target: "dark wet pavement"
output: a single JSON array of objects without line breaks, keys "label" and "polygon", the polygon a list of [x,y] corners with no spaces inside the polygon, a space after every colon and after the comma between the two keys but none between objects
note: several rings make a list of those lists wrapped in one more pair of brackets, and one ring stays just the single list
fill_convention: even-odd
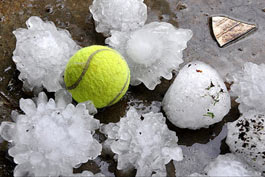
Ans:
[{"label": "dark wet pavement", "polygon": [[[25,28],[25,21],[31,16],[39,16],[45,20],[53,21],[57,27],[63,28],[69,30],[74,40],[83,47],[94,44],[104,44],[104,37],[100,34],[96,33],[94,29],[94,23],[88,9],[89,5],[93,2],[90,0],[47,0],[43,1],[33,0],[0,0],[0,122],[5,121],[11,121],[10,113],[12,109],[17,109],[19,99],[31,97],[33,93],[26,93],[22,91],[22,82],[18,80],[18,72],[12,60],[12,53],[15,48],[15,38],[11,31],[21,27]],[[162,101],[164,95],[173,80],[169,81],[162,79],[162,84],[158,85],[154,91],[150,91],[142,84],[135,87],[130,87],[128,92],[124,98],[118,103],[110,107],[102,109],[95,117],[101,121],[101,123],[118,122],[120,117],[124,116],[127,109],[127,102],[132,99],[136,99],[143,100],[146,105],[150,104],[153,101]],[[226,122],[233,121],[239,117],[239,113],[237,109],[237,105],[233,103],[233,107],[230,112],[223,121],[214,125],[207,129],[202,129],[195,131],[177,128],[169,122],[167,122],[169,129],[174,130],[179,138],[179,144],[190,146],[195,143],[205,144],[219,134],[223,126]],[[188,8],[187,6],[178,0],[145,0],[148,7],[148,22],[157,21],[164,21],[169,22],[178,27],[178,20],[176,14],[182,10]],[[79,173],[83,170],[90,170],[94,172],[99,172],[103,165],[108,166],[110,172],[118,176],[132,176],[135,171],[125,173],[116,170],[116,164],[111,156],[103,155],[96,162],[90,161],[74,171]],[[11,158],[7,153],[7,143],[3,142],[0,147],[0,176],[12,176],[12,172],[15,166]],[[167,166],[168,176],[175,176],[173,163],[171,162]],[[222,153],[230,151],[223,141],[220,148]],[[217,3],[222,0],[210,0]],[[198,51],[197,56],[201,55]],[[51,98],[54,95],[50,94]]]}]

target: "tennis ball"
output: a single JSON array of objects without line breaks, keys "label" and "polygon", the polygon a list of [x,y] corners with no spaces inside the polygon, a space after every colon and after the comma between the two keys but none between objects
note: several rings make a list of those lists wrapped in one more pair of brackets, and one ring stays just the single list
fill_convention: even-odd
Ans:
[{"label": "tennis ball", "polygon": [[128,89],[130,81],[130,71],[128,66],[126,62],[120,54],[116,51],[108,47],[97,45],[87,47],[83,48],[76,52],[70,59],[66,67],[64,74],[64,81],[67,89],[72,95],[73,99],[79,102],[84,102],[89,100],[93,102],[96,108],[101,108],[112,105],[120,100],[125,94]]}]

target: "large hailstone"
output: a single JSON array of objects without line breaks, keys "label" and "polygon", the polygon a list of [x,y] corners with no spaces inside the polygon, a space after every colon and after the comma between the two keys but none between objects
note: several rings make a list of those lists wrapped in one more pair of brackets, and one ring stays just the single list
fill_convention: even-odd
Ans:
[{"label": "large hailstone", "polygon": [[227,80],[233,83],[231,87],[231,95],[234,96],[239,97],[235,100],[239,103],[240,103],[239,108],[240,112],[242,113],[246,112],[250,110],[255,110],[263,112],[265,111],[265,101],[264,103],[265,97],[265,74],[264,72],[265,68],[265,64],[258,65],[250,62],[246,62],[248,63],[245,63],[243,69],[238,71],[230,76]]},{"label": "large hailstone", "polygon": [[81,173],[74,173],[76,174],[72,173],[65,176],[62,177],[104,177],[106,176],[101,173],[97,173],[95,174],[89,171],[84,171]]},{"label": "large hailstone", "polygon": [[148,89],[153,90],[157,84],[161,83],[160,78],[163,77],[168,80],[172,78],[172,70],[177,70],[182,62],[183,63],[182,55],[182,51],[187,47],[187,42],[191,39],[192,35],[192,31],[184,29],[177,29],[172,25],[168,23],[162,22],[153,22],[135,31],[131,32],[126,32],[112,31],[111,35],[112,36],[106,39],[106,43],[117,50],[123,55],[127,62],[130,68],[131,72],[131,85],[138,85],[143,82]]},{"label": "large hailstone", "polygon": [[143,0],[125,0],[127,1],[121,0],[94,0],[92,5],[89,8],[91,13],[92,13],[96,26],[96,30],[98,33],[102,33],[108,36],[111,30],[124,31],[128,31],[136,29],[144,25],[146,20],[147,20],[147,7],[143,2]]},{"label": "large hailstone", "polygon": [[116,154],[115,158],[116,157],[118,161],[117,170],[123,170],[128,169],[134,167],[138,170],[136,176],[150,176],[154,173],[159,176],[166,176],[166,170],[165,165],[171,161],[169,160],[174,160],[179,161],[183,159],[182,150],[177,144],[178,138],[174,132],[169,130],[165,123],[165,119],[161,113],[149,113],[141,115],[137,113],[137,112],[134,108],[130,108],[127,113],[126,117],[122,118],[119,123],[111,123],[102,127],[101,130],[105,135],[106,133],[108,139],[105,141],[105,145],[110,148],[112,152]]},{"label": "large hailstone", "polygon": [[72,168],[86,162],[90,159],[95,159],[101,152],[102,146],[93,137],[94,131],[99,128],[99,121],[90,116],[84,104],[79,104],[76,106],[70,103],[72,99],[70,95],[66,95],[67,91],[61,90],[56,93],[56,97],[55,100],[51,99],[47,100],[47,96],[42,91],[34,103],[32,99],[20,99],[20,108],[26,114],[21,114],[15,115],[15,123],[11,122],[2,122],[0,129],[0,135],[6,140],[11,143],[11,147],[8,152],[14,159],[14,161],[17,165],[14,171],[14,176],[22,176],[26,175],[33,176],[55,176],[71,174],[73,169]]},{"label": "large hailstone", "polygon": [[226,176],[224,177],[233,176],[261,176],[261,173],[256,171],[253,169],[248,165],[241,161],[241,159],[240,159],[233,154],[229,153],[230,154],[220,155],[213,161],[208,164],[204,171],[205,171],[208,176],[216,177],[217,176]]},{"label": "large hailstone", "polygon": [[36,90],[41,90],[42,87],[46,88],[49,92],[55,92],[63,87],[59,84],[62,79],[62,74],[67,63],[70,57],[80,48],[72,39],[70,34],[67,30],[63,30],[56,27],[53,22],[46,22],[42,21],[39,17],[34,16],[27,19],[26,24],[28,29],[20,28],[14,31],[13,32],[17,40],[16,44],[16,48],[13,53],[13,60],[16,64],[17,68],[20,72],[19,79],[23,81],[24,87],[29,90],[38,89]]},{"label": "large hailstone", "polygon": [[203,127],[207,127],[222,120],[225,115],[229,112],[231,105],[230,96],[224,83],[222,79],[216,71],[210,66],[204,63],[198,61],[194,61],[189,63],[182,68],[173,83],[170,87],[165,96],[162,103],[163,107],[168,119],[176,126],[181,128],[198,129]]},{"label": "large hailstone", "polygon": [[250,165],[257,170],[265,172],[265,115],[254,111],[250,111],[245,113],[237,120],[231,123],[228,123],[228,133],[226,141],[230,148],[230,150],[243,159]]}]

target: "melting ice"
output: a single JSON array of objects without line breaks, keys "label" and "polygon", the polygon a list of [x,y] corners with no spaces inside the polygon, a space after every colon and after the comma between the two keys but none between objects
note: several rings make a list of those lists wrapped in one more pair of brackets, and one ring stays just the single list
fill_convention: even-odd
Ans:
[{"label": "melting ice", "polygon": [[101,144],[94,139],[93,136],[95,130],[99,128],[99,121],[95,119],[91,116],[86,108],[85,104],[79,104],[75,107],[71,102],[72,100],[65,90],[61,90],[56,93],[56,100],[50,99],[48,101],[46,94],[42,91],[34,101],[30,99],[20,99],[20,107],[24,114],[13,114],[15,118],[15,122],[2,122],[0,128],[0,135],[7,141],[11,143],[11,147],[8,152],[10,156],[14,157],[14,161],[17,165],[14,171],[14,176],[22,176],[26,175],[35,176],[52,176],[67,175],[72,173],[73,167],[86,162],[90,159],[95,159],[101,152]]},{"label": "melting ice", "polygon": [[265,97],[265,74],[264,72],[265,68],[265,64],[262,64],[258,65],[250,62],[246,62],[248,63],[245,63],[242,69],[237,71],[238,72],[233,73],[228,77],[228,81],[232,83],[233,83],[231,87],[231,95],[237,97],[236,102],[240,103],[239,108],[240,112],[243,113],[247,112],[250,110],[255,110],[260,112],[264,112],[265,110],[265,101],[264,103]]},{"label": "melting ice", "polygon": [[111,31],[111,37],[106,39],[106,43],[117,50],[123,55],[127,62],[130,68],[131,72],[131,85],[138,85],[143,82],[148,89],[152,90],[161,82],[159,78],[163,77],[168,80],[172,78],[172,70],[177,70],[179,66],[183,61],[182,56],[182,52],[187,46],[187,42],[191,39],[192,35],[192,31],[184,29],[177,29],[172,25],[168,23],[162,22],[153,22],[133,31],[129,32]]},{"label": "melting ice", "polygon": [[47,89],[50,92],[55,92],[63,87],[59,84],[62,79],[62,73],[70,57],[80,48],[72,39],[70,34],[67,30],[63,30],[56,27],[53,22],[46,22],[42,21],[39,17],[34,16],[27,19],[26,24],[28,29],[20,28],[13,32],[17,40],[16,44],[16,48],[13,53],[13,60],[16,64],[17,68],[20,72],[19,79],[23,81],[24,87],[25,88],[32,91],[34,89],[39,90],[43,87]]},{"label": "melting ice", "polygon": [[149,113],[141,115],[132,107],[127,113],[126,117],[122,118],[119,123],[110,123],[101,127],[101,132],[107,135],[107,140],[104,142],[105,148],[110,148],[111,151],[116,154],[115,157],[118,162],[117,169],[122,170],[129,169],[133,167],[137,169],[137,173],[136,176],[150,176],[154,173],[159,176],[166,176],[166,170],[165,165],[170,162],[171,159],[178,161],[182,160],[183,157],[181,148],[177,145],[178,138],[174,132],[169,130],[165,122],[165,117],[163,117],[162,113]]},{"label": "melting ice", "polygon": [[98,33],[102,33],[108,36],[111,30],[124,31],[128,31],[136,29],[144,25],[145,22],[147,18],[147,7],[143,2],[143,0],[125,0],[127,1],[121,0],[94,0],[92,5],[89,8],[93,16],[93,18],[96,24],[96,30]]}]

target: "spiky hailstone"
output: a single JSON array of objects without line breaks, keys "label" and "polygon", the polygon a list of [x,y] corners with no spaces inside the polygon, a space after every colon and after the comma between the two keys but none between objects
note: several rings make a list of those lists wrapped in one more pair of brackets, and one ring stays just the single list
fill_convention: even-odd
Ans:
[{"label": "spiky hailstone", "polygon": [[125,0],[127,1],[121,0],[94,0],[92,5],[89,8],[93,16],[93,18],[96,24],[96,30],[98,33],[102,33],[105,35],[109,35],[109,34],[111,30],[124,31],[128,31],[136,29],[144,25],[147,18],[147,7],[143,2],[143,0]]},{"label": "spiky hailstone", "polygon": [[246,62],[248,63],[245,63],[243,68],[237,72],[231,75],[228,79],[228,81],[233,83],[231,87],[231,95],[237,97],[236,102],[240,103],[239,108],[240,112],[242,113],[246,112],[250,110],[256,110],[261,112],[265,112],[265,101],[264,103],[265,97],[265,71],[264,73],[265,68],[265,64],[262,64],[258,65],[250,62]]},{"label": "spiky hailstone", "polygon": [[250,165],[254,168],[262,172],[265,172],[265,115],[254,111],[250,111],[245,113],[237,120],[231,123],[228,123],[228,133],[227,137],[226,142],[229,146],[231,151],[246,161]]},{"label": "spiky hailstone", "polygon": [[162,22],[152,22],[135,31],[131,32],[124,32],[112,31],[111,35],[112,36],[106,39],[106,43],[117,50],[123,55],[127,62],[130,68],[131,72],[131,85],[138,85],[143,82],[148,89],[152,90],[161,82],[159,78],[163,77],[168,80],[172,78],[172,70],[177,70],[182,62],[183,63],[182,55],[182,51],[187,47],[187,42],[191,39],[192,35],[192,31],[184,29],[177,29],[172,25],[168,23]]},{"label": "spiky hailstone", "polygon": [[20,99],[20,108],[26,114],[19,114],[15,116],[15,123],[11,122],[2,122],[0,129],[0,135],[6,140],[11,143],[11,147],[8,152],[14,159],[14,161],[17,165],[14,171],[14,176],[22,176],[26,175],[33,176],[55,176],[71,174],[73,169],[72,168],[91,159],[96,158],[101,152],[102,146],[93,137],[94,131],[99,128],[99,121],[93,118],[89,113],[84,104],[79,104],[76,106],[70,103],[72,99],[65,90],[61,90],[56,93],[55,100],[51,99],[47,100],[47,97],[44,92],[39,93],[35,103],[30,99]]},{"label": "spiky hailstone", "polygon": [[222,79],[216,71],[210,66],[202,62],[196,61],[186,64],[179,72],[179,73],[167,92],[163,100],[162,105],[167,117],[172,123],[178,127],[182,128],[197,129],[208,126],[221,121],[225,115],[229,112],[231,105],[230,96],[224,83]]},{"label": "spiky hailstone", "polygon": [[42,87],[46,88],[50,92],[55,92],[62,88],[60,84],[60,80],[62,79],[62,74],[67,63],[70,57],[80,48],[72,39],[70,34],[67,30],[63,30],[56,27],[53,22],[46,22],[42,21],[39,17],[33,16],[26,21],[27,28],[29,29],[20,28],[14,31],[13,32],[17,40],[15,49],[13,53],[13,60],[16,64],[17,68],[20,72],[19,79],[23,81],[24,86],[27,90],[31,90],[35,89],[39,91]]},{"label": "spiky hailstone", "polygon": [[261,173],[256,171],[249,166],[249,165],[245,163],[240,159],[233,154],[229,153],[224,155],[219,155],[216,159],[208,164],[204,171],[206,172],[208,176],[216,177],[217,176],[227,176],[225,177],[232,176],[240,176],[238,177],[245,176],[261,176]]},{"label": "spiky hailstone", "polygon": [[82,173],[77,173],[73,174],[73,173],[62,177],[70,177],[68,176],[73,177],[104,177],[106,176],[101,173],[97,173],[95,174],[89,171],[83,171]]},{"label": "spiky hailstone", "polygon": [[116,154],[116,157],[118,162],[117,169],[120,170],[125,170],[134,167],[138,170],[136,176],[151,176],[152,172],[156,173],[158,175],[166,176],[166,171],[165,164],[169,163],[171,159],[178,161],[183,160],[182,149],[177,145],[178,138],[174,132],[169,130],[165,123],[165,119],[161,113],[149,113],[141,115],[137,113],[137,112],[134,108],[130,108],[125,118],[121,118],[120,122],[116,123],[112,123],[105,125],[101,128],[101,132],[107,135],[108,139],[104,142],[106,146],[110,147],[111,151]]}]

